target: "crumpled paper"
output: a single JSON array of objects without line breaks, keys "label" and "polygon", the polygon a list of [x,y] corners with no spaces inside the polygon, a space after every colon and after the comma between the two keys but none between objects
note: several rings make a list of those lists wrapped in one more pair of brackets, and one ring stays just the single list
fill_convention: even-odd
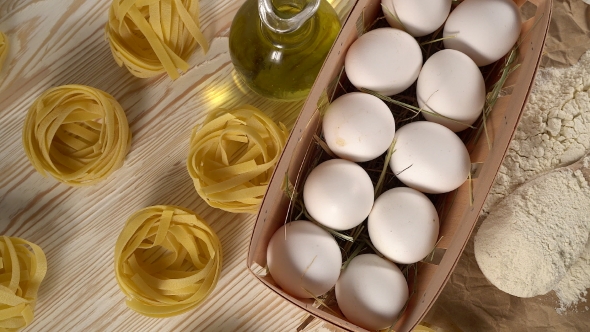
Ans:
[{"label": "crumpled paper", "polygon": [[[425,318],[425,322],[440,327],[446,332],[460,332],[516,331],[520,332],[537,331],[590,331],[590,293],[586,298],[586,302],[580,302],[576,307],[570,308],[563,314],[558,314],[556,310],[559,306],[558,298],[553,291],[545,295],[532,298],[519,298],[500,291],[487,280],[479,268],[474,256],[473,236],[472,236],[445,288]],[[541,64],[542,67],[566,67],[576,63],[585,52],[590,49],[590,6],[581,0],[554,0],[552,19]],[[479,226],[479,222],[472,234],[475,235]]]},{"label": "crumpled paper", "polygon": [[566,67],[577,63],[580,58],[590,47],[590,5],[581,0],[554,0],[552,18],[545,46],[544,55],[541,62],[541,66],[546,67]]}]

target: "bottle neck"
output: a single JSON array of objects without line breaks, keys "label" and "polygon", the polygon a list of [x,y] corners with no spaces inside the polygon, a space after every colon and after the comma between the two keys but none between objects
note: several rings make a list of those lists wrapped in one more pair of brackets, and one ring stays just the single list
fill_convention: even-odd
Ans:
[{"label": "bottle neck", "polygon": [[300,29],[316,12],[320,4],[320,0],[258,0],[258,7],[261,20],[271,31],[278,34],[285,33],[289,33]]}]

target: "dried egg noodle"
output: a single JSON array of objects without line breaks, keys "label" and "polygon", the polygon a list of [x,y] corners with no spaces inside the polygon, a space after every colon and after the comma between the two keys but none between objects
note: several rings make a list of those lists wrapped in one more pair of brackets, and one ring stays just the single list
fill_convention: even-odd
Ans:
[{"label": "dried egg noodle", "polygon": [[288,131],[283,124],[279,126],[263,113],[254,107],[246,105],[234,110],[219,109],[210,113],[205,120],[200,129],[194,128],[190,142],[190,150],[187,163],[188,170],[198,193],[210,206],[234,213],[257,213],[260,204],[265,193],[273,171],[286,142]]},{"label": "dried egg noodle", "polygon": [[109,11],[109,18],[105,31],[114,57],[119,66],[125,65],[133,75],[143,78],[151,77],[166,71],[173,80],[179,77],[178,69],[185,73],[189,66],[186,61],[190,56],[196,47],[197,43],[207,52],[209,47],[207,41],[200,30],[198,17],[199,13],[198,0],[114,0]]},{"label": "dried egg noodle", "polygon": [[46,176],[48,172],[59,181],[72,186],[90,185],[102,180],[121,166],[130,146],[131,135],[124,111],[114,98],[101,90],[81,85],[66,85],[49,89],[36,99],[27,114],[23,131],[23,141],[24,149],[30,161],[37,171]]},{"label": "dried egg noodle", "polygon": [[45,255],[40,247],[32,243],[22,239],[14,237],[0,236],[0,331],[18,331],[27,326],[32,322],[37,298],[37,293],[40,285],[47,272],[47,263]]},{"label": "dried egg noodle", "polygon": [[128,307],[141,314],[152,317],[169,317],[183,313],[197,306],[210,294],[216,285],[221,272],[221,244],[217,236],[206,222],[189,210],[174,206],[151,206],[138,211],[128,219],[116,242],[115,253],[115,272],[118,283],[122,291],[128,298],[126,302]]},{"label": "dried egg noodle", "polygon": [[2,70],[3,65],[8,53],[8,42],[4,33],[0,31],[0,73]]}]

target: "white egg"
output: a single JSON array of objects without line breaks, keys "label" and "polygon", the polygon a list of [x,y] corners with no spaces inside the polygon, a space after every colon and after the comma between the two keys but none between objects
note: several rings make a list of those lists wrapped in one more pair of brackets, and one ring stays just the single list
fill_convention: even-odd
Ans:
[{"label": "white egg", "polygon": [[417,78],[422,64],[422,52],[416,40],[406,32],[391,28],[380,28],[369,31],[357,39],[350,47],[345,58],[345,71],[351,83],[357,88],[365,88],[389,96],[400,93],[410,87]]},{"label": "white egg", "polygon": [[397,187],[389,190],[381,194],[376,200],[368,219],[368,230],[371,242],[379,252],[392,261],[403,264],[411,264],[419,261],[428,255],[433,249],[437,241],[439,229],[439,219],[436,209],[431,201],[422,193],[414,189],[405,187]]},{"label": "white egg", "polygon": [[391,27],[407,31],[410,34],[415,37],[420,37],[432,33],[442,26],[449,15],[451,7],[452,0],[382,0],[381,2],[385,17]]},{"label": "white egg", "polygon": [[443,37],[456,36],[444,40],[445,48],[454,49],[462,52],[469,56],[479,66],[484,66],[492,63],[500,59],[510,51],[518,39],[521,28],[521,20],[519,10],[513,0],[465,0],[452,11],[444,25]]},{"label": "white egg", "polygon": [[403,308],[409,296],[408,285],[400,269],[393,263],[374,254],[364,254],[353,258],[347,267],[342,273],[335,287],[335,293],[338,305],[345,317],[351,322],[368,330],[378,330],[385,329],[394,323],[399,313]]},{"label": "white egg", "polygon": [[[445,116],[441,117],[424,112],[422,113],[426,120],[439,123],[456,132],[466,129],[476,121],[480,115],[484,105],[486,92],[484,79],[477,65],[466,55],[456,50],[446,49],[433,54],[425,63],[418,78],[416,92],[419,106],[424,109]],[[457,122],[449,119],[460,121]]]},{"label": "white egg", "polygon": [[323,131],[325,140],[328,146],[335,154],[341,158],[356,162],[365,162],[376,158],[383,154],[391,145],[395,132],[395,121],[389,108],[382,100],[372,95],[356,92],[343,95],[329,105],[323,118]]},{"label": "white egg", "polygon": [[340,274],[342,262],[340,249],[334,238],[325,230],[309,221],[300,220],[288,223],[277,230],[272,237],[267,248],[267,262],[269,271],[273,279],[286,293],[299,298],[310,298],[324,294],[334,286]]},{"label": "white egg", "polygon": [[390,166],[396,177],[406,185],[422,192],[436,194],[448,192],[456,189],[464,183],[470,171],[470,156],[465,146],[456,134],[449,129],[437,123],[425,121],[417,121],[406,125],[397,130],[395,137],[395,152],[391,155]]},{"label": "white egg", "polygon": [[312,218],[323,225],[336,230],[345,230],[355,227],[365,220],[373,206],[374,198],[374,188],[369,176],[363,168],[353,162],[341,159],[333,159],[322,163],[311,171],[304,185],[303,196],[305,207]]}]

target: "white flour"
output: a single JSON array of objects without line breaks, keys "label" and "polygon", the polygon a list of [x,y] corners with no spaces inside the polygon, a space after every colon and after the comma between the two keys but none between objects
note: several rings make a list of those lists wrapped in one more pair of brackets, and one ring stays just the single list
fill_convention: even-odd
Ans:
[{"label": "white flour", "polygon": [[565,170],[551,172],[521,186],[500,202],[490,213],[477,232],[474,243],[475,257],[480,268],[489,281],[504,292],[521,297],[531,297],[545,294],[552,290],[579,258],[585,248],[590,230],[590,188],[581,171]]},{"label": "white flour", "polygon": [[[577,303],[580,300],[586,302],[585,296],[586,296],[590,287],[590,241],[588,241],[584,252],[580,258],[570,269],[566,275],[557,285],[554,289],[560,300],[560,306],[557,310],[558,313],[563,313],[570,306]],[[588,311],[587,305],[584,310]]]},{"label": "white flour", "polygon": [[[500,169],[483,210],[493,214],[495,204],[522,184],[544,172],[572,163],[583,156],[590,148],[590,50],[580,59],[579,63],[571,67],[562,69],[547,68],[539,70],[533,89],[514,138],[510,145],[506,158]],[[590,285],[590,248],[587,247],[581,258],[567,271],[561,282],[554,287],[560,301],[560,312],[584,299],[586,290]],[[554,206],[558,214],[567,215],[567,209],[576,208],[590,213],[590,200],[580,201],[574,208],[570,204]],[[577,188],[558,191],[560,200],[567,201],[580,194]],[[530,215],[536,215],[542,218],[535,209],[540,208],[528,204],[529,198],[521,197],[521,207]],[[549,272],[539,272],[539,278],[553,278]],[[547,236],[539,233],[530,233],[530,237]],[[511,265],[497,268],[519,268]],[[553,248],[546,252],[552,252]]]},{"label": "white flour", "polygon": [[538,71],[535,83],[514,138],[510,145],[505,159],[500,169],[484,207],[485,212],[490,209],[497,201],[511,192],[521,184],[543,172],[566,165],[579,159],[590,149],[590,52],[587,52],[576,65],[563,69],[545,68]]}]

